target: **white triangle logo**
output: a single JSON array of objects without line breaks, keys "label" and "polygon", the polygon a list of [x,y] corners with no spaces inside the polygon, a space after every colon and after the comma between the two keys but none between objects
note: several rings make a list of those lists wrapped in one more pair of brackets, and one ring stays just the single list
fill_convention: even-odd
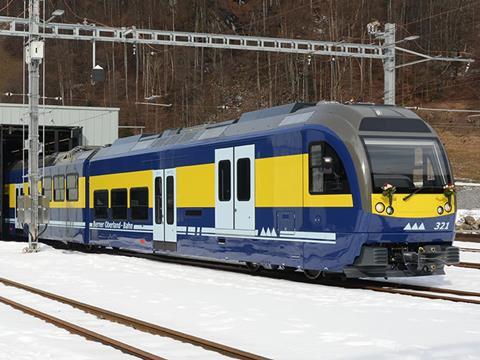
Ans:
[{"label": "white triangle logo", "polygon": [[265,230],[262,226],[262,229],[260,235],[261,236],[265,236],[266,234],[265,235]]},{"label": "white triangle logo", "polygon": [[425,228],[424,223],[421,223],[420,227],[419,225],[419,230],[425,230]]},{"label": "white triangle logo", "polygon": [[271,234],[271,236],[277,237],[277,234],[274,228],[273,227]]},{"label": "white triangle logo", "polygon": [[404,228],[404,230],[411,230],[412,229],[410,223],[408,223]]},{"label": "white triangle logo", "polygon": [[418,230],[418,226],[416,222],[412,227],[412,230]]},{"label": "white triangle logo", "polygon": [[267,228],[266,235],[267,236],[271,236],[271,232],[269,228]]}]

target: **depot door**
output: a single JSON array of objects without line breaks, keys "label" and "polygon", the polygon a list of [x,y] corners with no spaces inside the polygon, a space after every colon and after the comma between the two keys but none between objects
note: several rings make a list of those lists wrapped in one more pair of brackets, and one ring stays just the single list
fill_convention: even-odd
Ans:
[{"label": "depot door", "polygon": [[215,225],[216,229],[251,230],[255,229],[255,145],[247,145],[231,148],[217,149],[215,153],[215,188],[216,196]]},{"label": "depot door", "polygon": [[165,170],[158,170],[154,171],[154,177],[153,181],[154,185],[154,195],[153,216],[154,220],[153,225],[153,239],[157,242],[168,242],[172,243],[177,241],[176,230],[177,221],[176,200],[176,169],[167,169]]}]

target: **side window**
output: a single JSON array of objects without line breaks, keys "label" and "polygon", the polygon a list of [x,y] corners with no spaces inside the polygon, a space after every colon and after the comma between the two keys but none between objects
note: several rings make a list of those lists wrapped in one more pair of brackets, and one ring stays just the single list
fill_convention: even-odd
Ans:
[{"label": "side window", "polygon": [[163,207],[163,189],[162,178],[158,176],[155,180],[155,223],[157,224],[161,224],[163,223],[162,219]]},{"label": "side window", "polygon": [[175,220],[175,216],[174,212],[175,210],[174,203],[175,201],[174,196],[174,180],[173,176],[168,176],[166,180],[166,197],[167,195],[166,202],[166,212],[167,224],[170,225],[174,224]]},{"label": "side window", "polygon": [[94,191],[94,217],[97,219],[107,219],[108,217],[108,191],[106,190],[96,190],[98,191]]},{"label": "side window", "polygon": [[236,169],[237,175],[237,199],[240,201],[249,201],[251,197],[251,162],[249,158],[243,158],[238,160],[237,161],[237,165]]},{"label": "side window", "polygon": [[54,176],[53,181],[54,189],[54,201],[57,202],[63,202],[65,199],[65,177],[63,176]]},{"label": "side window", "polygon": [[44,195],[49,199],[47,200],[52,201],[52,181],[51,177],[45,177],[42,182],[44,193]]},{"label": "side window", "polygon": [[309,190],[310,194],[345,194],[350,193],[348,181],[345,169],[340,158],[334,149],[328,144],[323,142],[323,143],[310,144],[309,155]]},{"label": "side window", "polygon": [[127,189],[112,189],[111,192],[111,198],[112,218],[115,220],[127,220]]},{"label": "side window", "polygon": [[219,201],[231,201],[231,162],[228,160],[221,160],[218,165],[218,197]]},{"label": "side window", "polygon": [[67,196],[67,201],[78,201],[79,197],[78,180],[78,174],[68,174],[66,180],[66,186],[67,192],[66,190]]},{"label": "side window", "polygon": [[148,188],[132,188],[130,191],[131,215],[132,220],[148,220]]}]

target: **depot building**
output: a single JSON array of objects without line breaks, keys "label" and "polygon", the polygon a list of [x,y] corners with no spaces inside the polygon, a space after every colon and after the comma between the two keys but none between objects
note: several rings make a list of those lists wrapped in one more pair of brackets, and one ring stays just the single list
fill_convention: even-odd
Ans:
[{"label": "depot building", "polygon": [[[44,146],[44,151],[46,155],[70,150],[78,146],[102,146],[113,143],[119,137],[119,108],[80,107],[66,106],[55,106],[48,105],[39,107],[39,129],[40,141]],[[26,159],[28,155],[23,149],[27,146],[29,117],[29,109],[28,104],[14,104],[0,103],[0,189],[3,189],[4,177],[9,166],[19,160]],[[3,222],[1,210],[0,218]]]}]

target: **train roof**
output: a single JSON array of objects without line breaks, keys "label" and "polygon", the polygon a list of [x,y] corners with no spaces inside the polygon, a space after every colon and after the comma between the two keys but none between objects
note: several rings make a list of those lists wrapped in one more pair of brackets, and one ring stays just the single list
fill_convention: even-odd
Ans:
[{"label": "train roof", "polygon": [[[45,166],[65,165],[82,162],[90,157],[92,161],[129,155],[152,152],[178,145],[186,145],[192,143],[204,143],[213,142],[235,136],[247,136],[277,129],[285,129],[312,124],[320,124],[330,128],[344,138],[356,135],[382,131],[382,135],[398,135],[398,131],[412,135],[434,136],[434,130],[412,111],[401,107],[371,104],[343,104],[336,102],[321,102],[317,103],[293,103],[245,113],[238,119],[215,123],[208,123],[192,127],[166,130],[159,134],[149,135],[138,135],[118,139],[112,145],[101,148],[85,147],[78,147],[68,152],[51,155],[45,159]],[[22,169],[22,161],[13,165],[10,170]]]},{"label": "train roof", "polygon": [[216,141],[235,136],[246,136],[277,129],[314,124],[322,124],[331,128],[335,131],[335,124],[344,129],[345,125],[354,133],[384,130],[416,133],[420,132],[427,133],[432,132],[431,128],[418,117],[414,112],[401,107],[370,104],[343,104],[336,102],[321,102],[317,103],[294,103],[245,113],[238,119],[216,123],[204,124],[192,127],[166,130],[160,134],[150,135],[139,135],[119,139],[110,146],[101,149],[93,156],[92,161],[126,155],[126,153],[137,153],[156,151],[163,148],[200,142]]}]

